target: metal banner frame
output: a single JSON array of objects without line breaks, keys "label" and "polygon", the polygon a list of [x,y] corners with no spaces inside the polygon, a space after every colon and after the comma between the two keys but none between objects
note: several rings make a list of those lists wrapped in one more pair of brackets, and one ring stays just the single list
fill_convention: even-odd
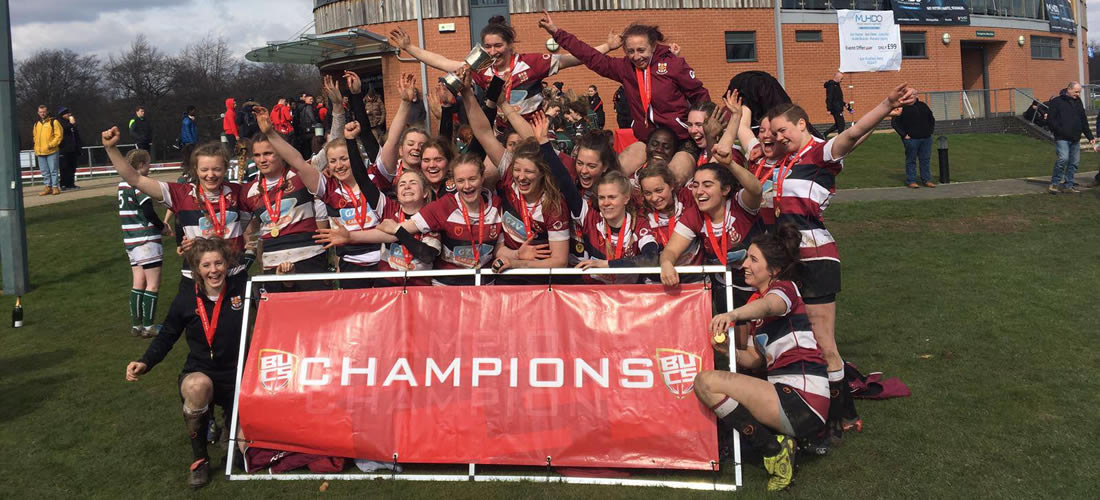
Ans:
[{"label": "metal banner frame", "polygon": [[[697,481],[557,476],[546,475],[477,475],[475,463],[454,465],[468,465],[468,474],[412,473],[396,473],[392,471],[373,473],[350,473],[330,474],[292,473],[288,474],[236,473],[232,469],[235,456],[238,452],[235,438],[231,438],[228,446],[225,473],[229,480],[332,480],[389,479],[414,481],[511,482],[520,481],[629,486],[657,486],[680,489],[723,491],[735,491],[742,486],[741,452],[739,434],[734,430],[732,435],[735,476],[734,484],[717,482],[717,475],[713,481]],[[411,278],[449,276],[475,276],[475,286],[482,286],[482,276],[550,276],[628,274],[647,275],[660,274],[661,267],[642,267],[636,268],[576,269],[572,268],[512,269],[497,273],[490,270],[474,269],[300,274],[255,276],[250,278],[245,294],[245,304],[253,304],[253,283],[352,279]],[[231,422],[234,437],[238,426],[238,412],[246,350],[249,340],[248,326],[251,307],[246,307],[243,316]],[[725,266],[712,265],[708,266],[680,266],[675,268],[679,274],[724,274],[725,286],[726,311],[733,310],[732,273]],[[730,371],[736,373],[736,365],[731,358]],[[394,453],[393,459],[396,464],[400,454]]]}]

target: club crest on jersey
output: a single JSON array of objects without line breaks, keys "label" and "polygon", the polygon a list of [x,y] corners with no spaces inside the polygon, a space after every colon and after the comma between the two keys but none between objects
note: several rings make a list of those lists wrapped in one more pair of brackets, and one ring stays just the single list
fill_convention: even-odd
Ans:
[{"label": "club crest on jersey", "polygon": [[668,73],[667,63],[663,62],[659,62],[658,64],[657,62],[656,73],[659,74],[663,75]]},{"label": "club crest on jersey", "polygon": [[231,298],[231,309],[235,311],[240,311],[243,307],[243,300],[241,296],[235,296]]},{"label": "club crest on jersey", "polygon": [[528,74],[527,70],[522,72],[515,75],[515,77],[520,81],[517,83],[524,83],[528,81]]},{"label": "club crest on jersey", "polygon": [[677,399],[681,399],[692,393],[693,389],[694,379],[702,367],[702,357],[696,354],[675,349],[663,348],[657,348],[655,356],[662,379],[666,387]]},{"label": "club crest on jersey", "polygon": [[445,182],[444,186],[447,192],[453,192],[457,191],[456,185],[453,179],[448,178]]},{"label": "club crest on jersey", "polygon": [[280,390],[288,386],[295,374],[298,362],[298,356],[287,352],[273,349],[260,349],[258,357],[260,367],[258,373],[260,383],[267,390],[273,392]]}]

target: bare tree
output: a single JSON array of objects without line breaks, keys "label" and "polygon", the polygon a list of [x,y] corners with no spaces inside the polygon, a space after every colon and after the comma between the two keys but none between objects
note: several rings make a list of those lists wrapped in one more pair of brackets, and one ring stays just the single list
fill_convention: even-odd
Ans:
[{"label": "bare tree", "polygon": [[41,50],[17,65],[15,85],[20,108],[45,104],[51,106],[66,105],[70,106],[98,96],[102,90],[100,86],[100,62],[95,55],[81,56],[70,50],[63,50]]},{"label": "bare tree", "polygon": [[134,100],[144,104],[154,105],[172,90],[176,72],[176,61],[150,45],[145,35],[139,35],[131,44],[128,52],[124,52],[117,58],[111,56],[106,66],[107,79],[112,86],[111,90],[115,97]]},{"label": "bare tree", "polygon": [[209,36],[200,41],[185,47],[178,58],[177,78],[186,77],[190,85],[216,92],[225,92],[235,76],[236,69],[240,61],[234,57],[225,39],[220,37],[214,38]]}]

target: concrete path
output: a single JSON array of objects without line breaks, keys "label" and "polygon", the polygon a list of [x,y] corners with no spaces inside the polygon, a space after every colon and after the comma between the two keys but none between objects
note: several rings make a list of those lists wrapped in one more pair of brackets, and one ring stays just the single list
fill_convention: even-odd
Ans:
[{"label": "concrete path", "polygon": [[[832,202],[837,203],[868,201],[892,201],[1004,196],[1045,193],[1049,182],[1049,177],[1026,178],[964,182],[939,185],[935,188],[912,189],[904,186],[881,188],[843,189],[838,191]],[[117,196],[117,184],[120,179],[116,176],[108,176],[82,180],[79,184],[82,189],[63,193],[59,195],[38,196],[42,189],[41,184],[24,188],[24,203],[27,208],[61,202],[98,196]],[[1078,172],[1076,179],[1078,184],[1085,186],[1090,185],[1097,171]],[[152,175],[155,180],[174,181],[178,176],[178,172],[165,172]]]},{"label": "concrete path", "polygon": [[[914,189],[903,186],[883,188],[839,189],[831,203],[839,203],[865,201],[886,201],[917,200],[1005,196],[1045,193],[1049,184],[1049,177],[1026,178],[991,180],[941,184],[934,188],[924,188]],[[1089,186],[1097,172],[1077,172],[1076,182],[1082,186]]]},{"label": "concrete path", "polygon": [[[23,192],[24,206],[28,208],[62,202],[99,196],[107,196],[116,197],[118,191],[117,186],[122,179],[116,175],[102,176],[90,179],[79,179],[77,184],[82,189],[71,191],[66,191],[58,195],[39,196],[43,189],[42,183],[31,186],[25,186]],[[174,181],[180,176],[178,171],[152,173],[151,178],[162,181]]]}]

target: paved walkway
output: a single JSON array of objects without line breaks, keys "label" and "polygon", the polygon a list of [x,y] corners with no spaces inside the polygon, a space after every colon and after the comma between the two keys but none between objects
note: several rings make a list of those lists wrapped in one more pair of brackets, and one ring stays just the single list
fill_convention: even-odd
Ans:
[{"label": "paved walkway", "polygon": [[[1004,196],[1045,193],[1050,179],[1046,177],[1025,178],[965,182],[940,185],[933,189],[929,188],[912,189],[904,186],[881,188],[843,189],[838,191],[832,202],[837,203],[868,201],[892,201]],[[27,208],[61,202],[98,196],[117,196],[118,176],[107,176],[93,179],[86,179],[79,182],[82,189],[63,193],[59,195],[37,196],[42,189],[41,184],[24,188],[24,203]],[[1087,185],[1092,182],[1097,171],[1078,172],[1076,179],[1078,184]],[[164,172],[151,175],[155,180],[174,181],[178,176],[178,172]]]}]

